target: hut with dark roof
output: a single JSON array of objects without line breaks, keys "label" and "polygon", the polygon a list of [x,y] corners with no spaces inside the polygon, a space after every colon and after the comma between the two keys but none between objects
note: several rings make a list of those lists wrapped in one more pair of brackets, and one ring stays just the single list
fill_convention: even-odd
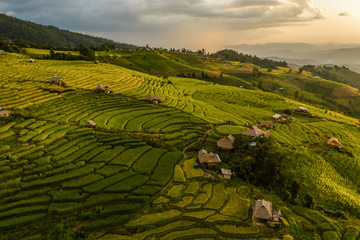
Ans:
[{"label": "hut with dark roof", "polygon": [[229,135],[228,136],[217,141],[217,146],[221,149],[226,151],[230,151],[230,150],[234,149],[234,145],[235,137],[234,138],[231,134]]}]

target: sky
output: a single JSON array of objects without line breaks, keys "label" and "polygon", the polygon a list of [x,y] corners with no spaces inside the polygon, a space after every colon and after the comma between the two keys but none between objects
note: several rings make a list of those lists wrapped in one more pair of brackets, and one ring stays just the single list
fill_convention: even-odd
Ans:
[{"label": "sky", "polygon": [[335,43],[360,43],[360,0],[214,0],[95,0],[0,0],[0,11],[8,15],[46,25],[52,25],[73,31],[109,38],[119,42],[124,42],[139,45],[149,45],[154,47],[179,48],[183,47],[195,50],[204,48],[208,51],[216,51],[230,45],[271,43],[276,42]]}]

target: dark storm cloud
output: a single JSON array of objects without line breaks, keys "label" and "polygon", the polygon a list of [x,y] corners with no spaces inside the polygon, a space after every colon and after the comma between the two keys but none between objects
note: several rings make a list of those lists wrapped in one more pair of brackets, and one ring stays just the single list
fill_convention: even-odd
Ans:
[{"label": "dark storm cloud", "polygon": [[241,30],[268,27],[308,21],[322,17],[321,11],[311,6],[311,0],[187,0],[104,0],[100,1],[88,0],[64,0],[60,1],[50,0],[0,0],[0,11],[24,19],[47,25],[55,25],[64,28],[79,31],[106,32],[137,31],[154,31],[163,28],[175,27],[184,23],[192,23],[193,27],[212,26],[224,29],[232,29]]}]

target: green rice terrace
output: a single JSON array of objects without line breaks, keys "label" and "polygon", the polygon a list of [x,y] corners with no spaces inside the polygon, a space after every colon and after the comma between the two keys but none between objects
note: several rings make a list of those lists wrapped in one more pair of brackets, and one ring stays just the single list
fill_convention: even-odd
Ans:
[{"label": "green rice terrace", "polygon": [[[196,79],[175,77],[162,78],[107,63],[94,64],[88,61],[61,61],[36,59],[32,64],[25,55],[6,53],[0,56],[0,107],[12,112],[10,116],[0,118],[0,239],[38,240],[43,239],[92,239],[96,240],[139,239],[324,239],[360,239],[360,153],[358,120],[341,114],[301,103],[273,93],[217,84]],[[258,145],[250,150],[242,140],[241,133],[262,121],[270,121],[275,113],[281,114],[299,106],[307,107],[311,114],[291,113],[297,121],[289,123],[275,123],[269,140],[254,140]],[[271,201],[274,208],[281,210],[283,217],[280,229],[254,225],[253,202],[259,199]],[[220,167],[229,168],[237,175],[227,180],[220,174],[219,169],[211,170],[193,167],[198,163],[197,152],[203,148],[218,154],[222,160]],[[236,137],[235,152],[224,152],[217,149],[216,141],[230,134]],[[251,173],[247,160],[256,159],[263,152],[270,163],[252,164],[259,174]],[[327,140],[331,137],[339,139],[345,148],[341,151],[327,147]],[[158,105],[143,101],[147,95],[163,96]],[[94,91],[99,84],[112,87],[110,95]],[[61,75],[64,85],[50,85],[50,78]],[[263,175],[264,169],[272,169],[275,176]],[[97,124],[93,129],[85,126],[91,119]]]}]

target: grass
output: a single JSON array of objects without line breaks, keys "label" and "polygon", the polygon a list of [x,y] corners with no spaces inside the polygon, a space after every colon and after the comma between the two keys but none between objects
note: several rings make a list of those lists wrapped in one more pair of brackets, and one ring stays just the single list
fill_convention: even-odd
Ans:
[{"label": "grass", "polygon": [[189,179],[202,177],[203,175],[204,174],[202,169],[196,169],[194,168],[195,164],[195,159],[184,160],[184,170],[186,178]]},{"label": "grass", "polygon": [[233,225],[215,225],[219,230],[226,233],[235,234],[245,234],[243,235],[252,234],[256,234],[260,233],[260,229],[257,227],[244,227]]},{"label": "grass", "polygon": [[[356,191],[360,179],[357,173],[360,169],[357,161],[360,149],[358,142],[360,135],[356,127],[357,119],[294,101],[272,93],[214,84],[204,81],[187,78],[172,77],[165,79],[109,64],[94,64],[90,62],[38,60],[33,64],[28,64],[22,55],[8,54],[0,60],[0,66],[6,66],[0,75],[0,105],[22,115],[10,119],[0,127],[0,177],[1,215],[0,228],[14,237],[18,231],[29,229],[32,222],[42,225],[48,215],[67,226],[79,223],[85,223],[81,229],[89,233],[98,231],[108,235],[108,228],[115,228],[118,236],[133,234],[133,238],[180,238],[233,237],[237,234],[248,234],[255,238],[261,235],[250,226],[251,220],[249,215],[253,186],[243,184],[234,179],[224,182],[204,179],[204,170],[194,168],[197,159],[183,159],[182,150],[203,136],[206,130],[210,129],[216,124],[220,125],[208,137],[204,147],[214,149],[216,140],[228,134],[237,134],[262,120],[270,120],[272,115],[300,105],[307,107],[319,117],[313,118],[295,114],[296,122],[289,124],[276,124],[272,132],[275,146],[290,157],[283,165],[301,182],[301,196],[306,192],[311,193],[318,203],[330,209],[346,209],[350,214],[357,213],[360,206],[359,195]],[[298,236],[310,236],[304,228],[311,225],[319,234],[330,231],[343,232],[350,238],[358,234],[356,230],[344,229],[345,223],[324,215],[318,211],[295,207],[285,215],[289,225],[280,231]],[[164,71],[199,69],[209,59],[189,55],[148,53],[144,58],[153,59],[157,69],[173,61]],[[310,80],[291,79],[279,70],[275,74],[283,80],[275,82],[283,84],[293,81],[293,86],[304,87],[311,101],[318,101],[318,96],[308,89],[316,84]],[[55,75],[61,75],[65,80],[65,92],[49,92],[49,79]],[[330,136],[338,137],[350,153],[328,149],[324,142]],[[149,71],[149,63],[142,65],[144,61],[137,56],[120,60],[127,64],[133,61],[133,67]],[[319,94],[333,94],[330,89],[342,86],[323,80],[319,86]],[[224,68],[234,70],[235,66],[224,66],[219,62],[205,64],[207,72],[216,72]],[[98,84],[111,85],[113,93],[109,95],[97,94],[92,91]],[[144,102],[143,98],[150,94],[163,96],[164,101],[157,106]],[[90,118],[98,124],[94,129],[83,128]],[[176,220],[194,219],[183,225]],[[276,205],[284,204],[272,196]],[[222,83],[236,79],[228,77]],[[350,223],[356,225],[356,221],[349,218]],[[206,228],[206,223],[212,223],[211,228]],[[229,120],[232,125],[222,125]],[[328,122],[319,121],[323,116]],[[191,154],[198,149],[189,149]],[[170,224],[162,226],[165,221]]]},{"label": "grass", "polygon": [[131,227],[144,225],[153,224],[159,222],[166,221],[172,218],[174,218],[180,215],[181,213],[180,211],[176,210],[171,210],[167,211],[160,213],[149,214],[140,216],[140,218],[133,220],[130,221],[125,225]]}]

